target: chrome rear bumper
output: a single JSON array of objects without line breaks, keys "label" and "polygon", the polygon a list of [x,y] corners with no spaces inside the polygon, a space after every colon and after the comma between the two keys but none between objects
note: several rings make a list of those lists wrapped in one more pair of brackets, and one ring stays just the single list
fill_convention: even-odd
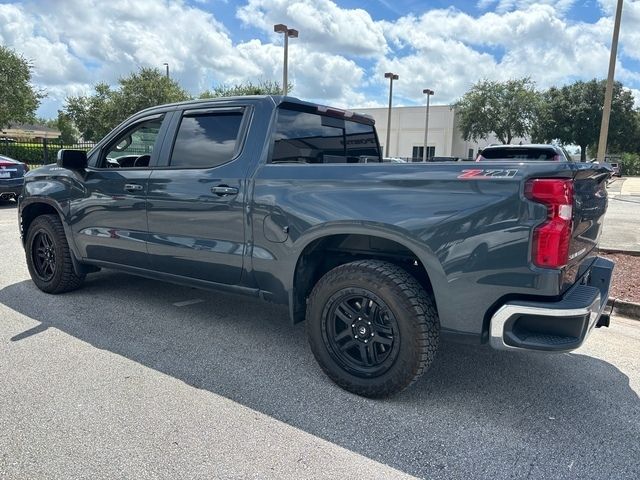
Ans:
[{"label": "chrome rear bumper", "polygon": [[599,256],[581,281],[568,290],[561,300],[554,302],[511,301],[499,308],[492,317],[490,323],[490,344],[494,349],[505,350],[517,349],[564,352],[575,349],[582,345],[591,331],[597,324],[606,306],[614,263]]}]

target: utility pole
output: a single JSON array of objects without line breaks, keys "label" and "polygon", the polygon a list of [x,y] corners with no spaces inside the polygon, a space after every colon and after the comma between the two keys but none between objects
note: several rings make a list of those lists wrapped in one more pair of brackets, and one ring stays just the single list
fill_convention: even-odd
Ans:
[{"label": "utility pole", "polygon": [[604,100],[602,120],[598,146],[597,159],[599,163],[603,163],[606,155],[609,125],[611,109],[616,58],[617,58],[617,50],[619,34],[623,4],[623,0],[618,0],[615,17],[613,35],[611,47],[609,67]]},{"label": "utility pole", "polygon": [[298,38],[299,34],[298,30],[294,29],[289,29],[286,25],[282,24],[277,24],[273,26],[276,33],[284,33],[284,51],[283,74],[283,83],[282,87],[283,95],[286,96],[288,91],[288,38]]},{"label": "utility pole", "polygon": [[399,75],[389,72],[384,74],[385,78],[389,78],[390,82],[389,93],[388,120],[387,125],[386,148],[386,156],[390,158],[390,144],[391,122],[392,101],[393,89],[393,81],[399,79]]},{"label": "utility pole", "polygon": [[430,96],[434,94],[434,91],[429,89],[424,89],[422,93],[427,95],[426,113],[425,126],[424,142],[423,153],[423,162],[426,162],[428,157],[427,153],[428,149],[428,134],[429,116],[430,100]]},{"label": "utility pole", "polygon": [[170,78],[169,69],[169,65],[166,61],[165,63],[162,64],[166,67],[166,78]]}]

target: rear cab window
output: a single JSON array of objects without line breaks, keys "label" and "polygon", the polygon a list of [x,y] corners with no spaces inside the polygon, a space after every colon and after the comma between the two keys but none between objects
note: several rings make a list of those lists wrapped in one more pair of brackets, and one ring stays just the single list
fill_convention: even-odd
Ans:
[{"label": "rear cab window", "polygon": [[361,121],[344,116],[337,111],[333,114],[324,113],[316,109],[293,105],[281,106],[278,110],[270,163],[317,164],[376,163],[383,161],[373,122]]}]

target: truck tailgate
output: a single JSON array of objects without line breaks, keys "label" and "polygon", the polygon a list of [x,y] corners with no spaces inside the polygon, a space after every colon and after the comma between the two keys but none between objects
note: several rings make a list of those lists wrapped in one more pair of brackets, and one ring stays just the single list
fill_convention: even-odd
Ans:
[{"label": "truck tailgate", "polygon": [[608,202],[606,185],[612,171],[604,165],[577,163],[574,179],[573,228],[569,251],[569,260],[566,270],[566,276],[563,290],[569,287],[581,273],[587,270],[595,258],[597,245],[603,224]]}]

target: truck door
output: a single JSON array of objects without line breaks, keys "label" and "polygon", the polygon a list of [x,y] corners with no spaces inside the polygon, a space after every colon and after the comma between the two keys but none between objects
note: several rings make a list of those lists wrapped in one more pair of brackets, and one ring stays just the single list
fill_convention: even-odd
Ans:
[{"label": "truck door", "polygon": [[83,195],[71,201],[70,208],[73,236],[82,256],[91,260],[148,269],[147,238],[146,192],[148,179],[151,172],[150,166],[156,162],[167,124],[164,113],[141,118],[127,126],[102,148],[91,155],[83,183],[84,189]]},{"label": "truck door", "polygon": [[195,108],[176,112],[172,130],[168,135],[163,150],[161,163],[150,175],[147,202],[147,213],[149,229],[149,251],[152,270],[216,283],[237,284],[241,278],[245,245],[244,206],[246,202],[246,162],[241,153],[243,140],[247,125],[247,109],[243,107]]}]

